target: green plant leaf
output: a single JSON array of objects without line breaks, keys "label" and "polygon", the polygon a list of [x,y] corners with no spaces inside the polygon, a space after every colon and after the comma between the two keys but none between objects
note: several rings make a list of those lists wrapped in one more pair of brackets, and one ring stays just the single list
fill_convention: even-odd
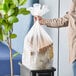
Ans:
[{"label": "green plant leaf", "polygon": [[27,11],[26,8],[20,8],[19,10],[19,14],[21,14],[26,15],[30,13],[30,11]]},{"label": "green plant leaf", "polygon": [[6,41],[8,37],[8,32],[7,34],[3,33],[3,41]]},{"label": "green plant leaf", "polygon": [[9,8],[7,3],[4,3],[3,6],[3,10],[6,14],[8,12]]},{"label": "green plant leaf", "polygon": [[15,5],[18,6],[19,4],[18,0],[12,0]]},{"label": "green plant leaf", "polygon": [[12,13],[13,15],[15,11],[14,10],[14,9],[10,9],[8,12],[8,16],[12,15]]},{"label": "green plant leaf", "polygon": [[15,8],[17,6],[13,4],[12,5],[11,3],[10,8]]},{"label": "green plant leaf", "polygon": [[14,9],[15,13],[14,11],[14,16],[17,16],[18,14],[19,9],[20,8],[16,7]]},{"label": "green plant leaf", "polygon": [[17,7],[16,6],[13,1],[14,0],[7,0],[10,2],[8,4],[10,9],[13,8]]},{"label": "green plant leaf", "polygon": [[12,39],[16,38],[18,36],[15,34],[11,34],[10,37]]},{"label": "green plant leaf", "polygon": [[13,54],[13,58],[14,58],[20,54],[19,52],[15,52],[17,53]]},{"label": "green plant leaf", "polygon": [[15,16],[10,16],[8,19],[9,23],[14,23],[18,22],[18,18]]},{"label": "green plant leaf", "polygon": [[7,24],[5,23],[4,27],[4,31],[7,32],[8,32],[12,29],[13,25],[11,24]]},{"label": "green plant leaf", "polygon": [[0,18],[0,25],[2,25],[3,20],[4,19]]},{"label": "green plant leaf", "polygon": [[8,14],[4,14],[4,19],[6,20],[8,18]]},{"label": "green plant leaf", "polygon": [[19,4],[20,6],[25,4],[27,1],[28,0],[19,0]]},{"label": "green plant leaf", "polygon": [[0,10],[3,10],[3,6],[4,5],[0,4]]},{"label": "green plant leaf", "polygon": [[2,25],[6,26],[4,25],[6,25],[6,20],[4,18],[2,21]]},{"label": "green plant leaf", "polygon": [[7,26],[7,32],[11,30],[13,27],[13,25],[11,24]]},{"label": "green plant leaf", "polygon": [[3,0],[3,3],[9,3],[10,0]]},{"label": "green plant leaf", "polygon": [[0,29],[0,41],[3,41],[3,34],[1,26]]}]

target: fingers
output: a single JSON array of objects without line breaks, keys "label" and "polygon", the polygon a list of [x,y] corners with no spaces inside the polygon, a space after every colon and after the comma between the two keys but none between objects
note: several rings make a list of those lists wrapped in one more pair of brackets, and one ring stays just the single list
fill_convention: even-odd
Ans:
[{"label": "fingers", "polygon": [[38,21],[42,20],[42,17],[38,16],[36,16],[34,17],[34,21],[40,20]]},{"label": "fingers", "polygon": [[36,16],[34,17],[34,21],[35,23],[38,19],[39,20],[38,16]]},{"label": "fingers", "polygon": [[34,17],[34,22],[38,21],[37,20],[37,17]]},{"label": "fingers", "polygon": [[41,25],[42,25],[43,18],[40,16],[35,16],[34,18],[34,22],[36,22],[38,20]]}]

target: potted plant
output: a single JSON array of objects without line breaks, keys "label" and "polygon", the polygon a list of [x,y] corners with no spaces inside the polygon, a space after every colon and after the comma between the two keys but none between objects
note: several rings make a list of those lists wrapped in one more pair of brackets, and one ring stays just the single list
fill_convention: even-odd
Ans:
[{"label": "potted plant", "polygon": [[12,58],[13,60],[12,49],[12,45],[11,40],[17,37],[17,35],[13,33],[13,27],[14,23],[18,22],[19,21],[17,17],[17,16],[21,14],[26,15],[30,13],[30,12],[25,9],[27,8],[21,8],[19,7],[25,4],[27,0],[0,0],[0,10],[2,13],[0,15],[0,41],[5,41],[7,43],[10,53],[10,64],[11,74],[10,72],[11,75],[9,76],[14,76],[13,73],[14,75],[13,70],[13,65]]}]

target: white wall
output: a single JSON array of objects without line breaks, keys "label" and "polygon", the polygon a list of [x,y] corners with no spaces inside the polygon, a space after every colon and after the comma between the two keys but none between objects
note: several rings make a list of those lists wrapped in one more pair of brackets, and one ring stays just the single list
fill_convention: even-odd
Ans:
[{"label": "white wall", "polygon": [[[61,28],[60,31],[60,48],[59,49],[60,53],[59,58],[60,56],[60,63],[59,61],[60,65],[60,69],[59,74],[61,76],[73,76],[72,69],[72,64],[69,63],[69,51],[68,47],[69,49],[68,44],[68,35],[67,30],[68,32],[68,27],[64,28]],[[71,2],[71,0],[61,0],[60,3],[60,16],[63,16],[66,12],[67,11],[69,10]]]},{"label": "white wall", "polygon": [[[68,45],[67,30],[69,28],[65,27],[67,28],[60,28],[59,31],[60,29],[59,34],[60,32],[59,37],[59,76],[73,76],[72,66],[73,65],[69,63],[69,54]],[[50,18],[57,18],[58,16],[58,2],[59,0],[40,0],[41,5],[42,4],[45,4],[49,7],[50,11],[45,17]],[[55,54],[54,61],[54,65],[57,69],[57,62],[58,58],[57,60],[58,45],[58,29],[56,28],[49,28],[45,27],[45,29],[49,34],[52,38],[54,43],[54,50]],[[65,14],[68,10],[71,3],[71,0],[60,0],[60,17],[61,16],[65,15]],[[55,73],[55,76],[57,76],[57,70]]]}]

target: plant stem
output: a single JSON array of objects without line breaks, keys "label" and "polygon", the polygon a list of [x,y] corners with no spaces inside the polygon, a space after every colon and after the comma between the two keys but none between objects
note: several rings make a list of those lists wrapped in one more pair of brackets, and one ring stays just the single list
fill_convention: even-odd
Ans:
[{"label": "plant stem", "polygon": [[12,47],[11,38],[9,36],[8,41],[8,45],[10,52],[10,66],[11,72],[11,76],[13,76],[13,62],[12,51]]}]

